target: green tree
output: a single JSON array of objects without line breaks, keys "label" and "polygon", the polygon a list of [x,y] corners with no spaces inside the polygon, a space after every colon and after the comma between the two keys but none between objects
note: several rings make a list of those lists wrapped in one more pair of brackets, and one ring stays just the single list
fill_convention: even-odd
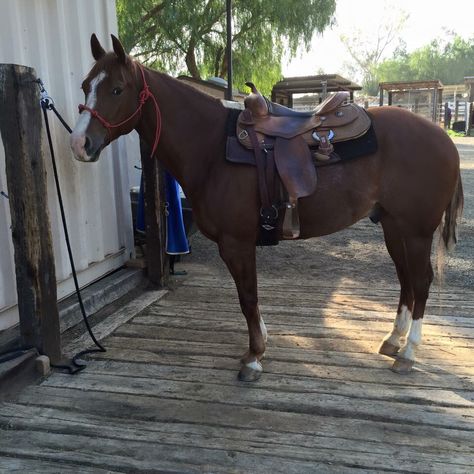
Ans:
[{"label": "green tree", "polygon": [[[225,78],[227,73],[227,65],[225,52],[226,36],[225,20],[226,0],[116,0],[120,36],[126,49],[141,58],[147,64],[172,74],[187,73],[196,78],[215,76]],[[233,61],[235,86],[242,88],[246,81],[254,81],[266,94],[270,91],[273,84],[281,78],[281,60],[286,49],[293,55],[300,46],[308,49],[314,33],[323,31],[332,22],[336,0],[233,0]]]},{"label": "green tree", "polygon": [[397,51],[393,57],[381,63],[377,69],[377,76],[379,81],[389,81],[440,80],[445,84],[460,84],[465,76],[474,75],[474,37],[470,39],[464,39],[457,35],[450,35],[446,41],[435,40],[425,46],[410,53],[403,51]]}]

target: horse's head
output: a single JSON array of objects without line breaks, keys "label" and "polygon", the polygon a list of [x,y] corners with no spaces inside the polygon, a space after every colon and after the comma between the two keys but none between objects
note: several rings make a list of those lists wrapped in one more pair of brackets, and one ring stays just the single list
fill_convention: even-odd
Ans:
[{"label": "horse's head", "polygon": [[85,104],[79,107],[80,115],[70,138],[71,147],[76,158],[81,161],[92,162],[97,160],[102,149],[112,141],[120,136],[128,133],[134,129],[139,119],[139,113],[143,100],[140,93],[142,86],[137,65],[127,56],[121,43],[115,36],[111,35],[112,39],[114,52],[106,53],[94,33],[91,37],[91,51],[96,62],[81,86],[85,95]]}]

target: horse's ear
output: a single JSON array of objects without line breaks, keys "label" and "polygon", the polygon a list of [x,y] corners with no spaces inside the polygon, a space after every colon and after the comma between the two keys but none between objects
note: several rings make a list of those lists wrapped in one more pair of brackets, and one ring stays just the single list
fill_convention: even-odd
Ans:
[{"label": "horse's ear", "polygon": [[101,46],[99,41],[94,32],[91,36],[90,42],[91,46],[91,50],[93,58],[97,61],[105,55],[106,53],[102,46]]},{"label": "horse's ear", "polygon": [[112,34],[111,35],[113,45],[113,49],[119,60],[121,62],[125,64],[127,55],[126,54],[122,45],[119,39]]}]

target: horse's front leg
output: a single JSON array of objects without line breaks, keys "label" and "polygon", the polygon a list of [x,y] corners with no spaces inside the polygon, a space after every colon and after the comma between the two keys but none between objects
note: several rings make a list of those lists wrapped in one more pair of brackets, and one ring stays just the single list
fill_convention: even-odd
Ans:
[{"label": "horse's front leg", "polygon": [[254,381],[259,378],[263,370],[261,362],[265,351],[266,333],[266,328],[260,316],[258,307],[255,245],[247,242],[242,242],[230,236],[226,236],[219,240],[219,249],[221,257],[226,264],[235,282],[237,288],[241,309],[247,321],[249,337],[249,349],[242,359],[242,366],[238,376],[240,380],[247,381]]}]

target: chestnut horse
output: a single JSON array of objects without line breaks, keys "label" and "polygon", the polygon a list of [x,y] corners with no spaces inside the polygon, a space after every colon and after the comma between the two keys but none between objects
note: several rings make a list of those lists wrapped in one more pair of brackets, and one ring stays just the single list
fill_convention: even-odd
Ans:
[{"label": "chestnut horse", "polygon": [[[243,357],[239,378],[247,381],[256,379],[261,375],[267,332],[257,306],[256,246],[260,208],[256,169],[252,166],[232,164],[225,160],[226,126],[229,111],[221,102],[164,74],[145,68],[127,56],[119,40],[112,35],[114,52],[106,53],[93,34],[90,44],[95,63],[82,85],[86,99],[71,137],[71,147],[77,159],[86,162],[96,161],[102,149],[113,140],[135,129],[153,149],[153,155],[176,177],[192,205],[195,221],[203,234],[218,244],[219,251],[235,282],[242,311],[247,321],[249,337],[249,349]],[[395,264],[401,287],[398,309],[393,329],[383,340],[379,352],[396,357],[392,369],[400,373],[411,371],[415,360],[415,352],[421,341],[422,320],[433,274],[430,258],[434,231],[440,226],[443,248],[455,242],[456,222],[462,210],[463,196],[457,149],[443,130],[423,118],[400,108],[382,107],[369,110],[378,142],[378,152],[350,161],[320,168],[317,191],[299,202],[301,234],[302,239],[334,233],[351,225],[370,214],[374,207],[378,209],[388,251]]]}]

